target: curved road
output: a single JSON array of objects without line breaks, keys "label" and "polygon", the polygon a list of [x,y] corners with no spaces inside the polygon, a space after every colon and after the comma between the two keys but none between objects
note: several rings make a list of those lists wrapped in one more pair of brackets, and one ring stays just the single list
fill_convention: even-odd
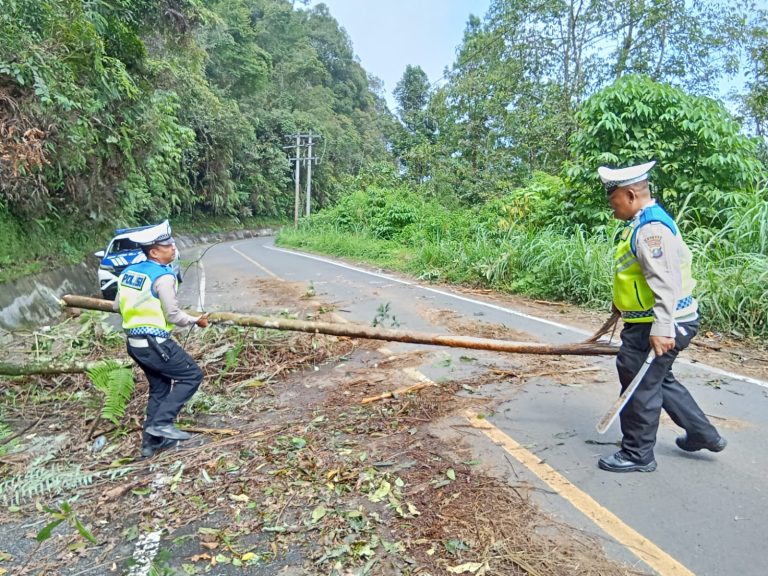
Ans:
[{"label": "curved road", "polygon": [[[576,527],[603,537],[607,553],[641,571],[662,574],[765,576],[768,572],[768,451],[764,440],[768,427],[768,382],[743,378],[697,364],[678,362],[676,372],[730,443],[722,454],[681,452],[673,443],[679,431],[669,420],[661,421],[656,452],[659,469],[651,474],[612,474],[597,469],[597,458],[616,449],[612,444],[621,438],[617,423],[603,437],[596,433],[594,425],[616,396],[618,386],[611,358],[586,358],[583,363],[595,364],[599,377],[580,387],[578,373],[573,374],[573,386],[561,386],[545,376],[527,379],[523,388],[484,387],[480,394],[495,394],[500,403],[494,414],[479,420],[469,413],[461,426],[453,426],[447,436],[465,428],[464,438],[484,464],[516,482],[524,480],[537,487],[536,500],[547,511]],[[444,333],[445,329],[425,319],[424,308],[453,311],[469,320],[474,318],[527,332],[542,342],[570,342],[582,340],[589,331],[534,317],[488,302],[323,258],[276,248],[270,238],[214,245],[203,257],[201,274],[191,268],[182,287],[181,297],[189,306],[203,305],[206,310],[260,311],[237,308],[247,302],[248,279],[269,277],[312,284],[321,300],[336,304],[337,313],[351,321],[370,325],[380,305],[387,301],[401,328]],[[439,348],[443,362],[426,359],[420,371],[433,381],[484,370],[480,363],[461,362],[468,351]],[[472,356],[493,360],[500,366],[509,360],[500,354],[472,352]],[[405,349],[407,345],[386,344],[390,350]]]}]

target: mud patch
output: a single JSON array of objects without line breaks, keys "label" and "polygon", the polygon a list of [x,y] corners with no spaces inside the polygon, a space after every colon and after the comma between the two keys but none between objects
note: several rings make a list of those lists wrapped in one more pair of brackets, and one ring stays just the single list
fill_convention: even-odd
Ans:
[{"label": "mud patch", "polygon": [[445,309],[437,309],[424,308],[420,313],[432,323],[447,327],[452,333],[461,335],[502,340],[526,342],[535,341],[534,337],[529,333],[509,328],[501,324],[491,323],[469,319],[451,310]]},{"label": "mud patch", "polygon": [[[753,425],[743,420],[726,418],[709,414],[706,415],[717,429],[732,430],[745,430],[753,427]],[[660,420],[660,424],[680,432],[680,429],[665,412],[662,411]]]},{"label": "mud patch", "polygon": [[322,304],[314,298],[314,289],[310,283],[304,282],[291,282],[274,278],[256,278],[248,280],[248,286],[262,306],[266,308],[277,308],[281,307],[290,309],[305,308],[317,308]]}]

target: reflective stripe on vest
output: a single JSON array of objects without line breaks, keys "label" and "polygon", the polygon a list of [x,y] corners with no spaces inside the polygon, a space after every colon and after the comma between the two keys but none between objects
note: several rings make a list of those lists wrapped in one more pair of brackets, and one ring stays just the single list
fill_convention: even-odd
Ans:
[{"label": "reflective stripe on vest", "polygon": [[118,301],[123,321],[122,325],[127,334],[134,336],[149,335],[168,337],[174,325],[167,322],[161,303],[154,291],[153,284],[158,278],[167,274],[175,275],[171,267],[148,260],[128,267],[120,276],[118,280]]},{"label": "reflective stripe on vest", "polygon": [[[639,216],[627,224],[622,233],[616,248],[614,261],[613,300],[616,307],[622,314],[624,321],[632,323],[650,323],[654,321],[653,310],[655,298],[643,274],[636,256],[635,238],[639,229],[646,224],[653,222],[659,222],[666,226],[677,236],[679,231],[672,218],[659,206],[654,204],[643,210]],[[691,294],[694,285],[690,261],[681,261],[682,292],[687,295],[676,302],[675,317],[683,317],[696,311],[696,303]]]}]

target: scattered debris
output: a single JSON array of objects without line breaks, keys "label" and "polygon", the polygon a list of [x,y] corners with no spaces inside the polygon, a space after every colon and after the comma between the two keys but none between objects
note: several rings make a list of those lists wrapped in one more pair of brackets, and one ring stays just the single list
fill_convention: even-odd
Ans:
[{"label": "scattered debris", "polygon": [[[76,572],[84,566],[103,567],[103,573],[156,574],[254,573],[275,574],[387,574],[624,575],[637,573],[606,558],[597,539],[565,527],[542,514],[526,497],[522,488],[485,474],[479,463],[450,457],[455,448],[434,438],[429,427],[443,417],[489,401],[457,392],[509,380],[510,375],[526,374],[524,366],[505,366],[500,372],[426,385],[415,395],[413,386],[395,390],[398,402],[360,403],[369,397],[392,397],[392,383],[403,379],[403,367],[424,356],[424,351],[386,356],[364,341],[236,326],[220,326],[190,333],[185,347],[201,364],[207,379],[181,415],[180,427],[197,434],[190,440],[143,461],[137,457],[147,384],[139,370],[133,370],[136,388],[118,422],[109,430],[94,430],[101,400],[84,374],[32,375],[5,380],[0,397],[0,420],[21,433],[0,452],[0,477],[13,479],[0,484],[0,523],[20,533],[13,552],[0,549],[0,567],[14,574]],[[106,358],[125,359],[123,340],[100,314],[88,313],[62,323],[44,336],[31,334],[14,343],[16,355],[89,362]],[[94,546],[79,530],[70,527],[39,543],[26,526],[43,526],[46,505],[63,501],[71,502],[71,514],[99,544]],[[88,431],[105,443],[96,452]]]}]

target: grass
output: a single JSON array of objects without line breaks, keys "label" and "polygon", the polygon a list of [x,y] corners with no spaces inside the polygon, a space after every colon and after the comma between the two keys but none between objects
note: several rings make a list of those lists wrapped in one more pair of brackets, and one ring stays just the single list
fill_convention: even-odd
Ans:
[{"label": "grass", "polygon": [[280,228],[288,224],[288,219],[266,218],[259,217],[235,218],[209,215],[201,213],[175,216],[170,219],[174,233],[191,235],[202,233],[223,232],[244,229]]},{"label": "grass", "polygon": [[369,263],[385,265],[407,272],[407,268],[402,266],[404,252],[408,252],[390,242],[373,238],[361,233],[343,233],[339,231],[322,229],[307,235],[305,228],[296,229],[291,227],[285,227],[279,233],[280,243],[298,248],[305,248],[331,255],[355,258]]},{"label": "grass", "polygon": [[[502,230],[495,220],[481,210],[461,209],[450,212],[417,198],[413,205],[422,209],[417,221],[392,234],[392,222],[386,223],[389,208],[379,190],[368,207],[362,207],[359,192],[355,197],[355,215],[345,213],[345,202],[303,223],[298,230],[286,227],[278,234],[278,244],[307,249],[331,255],[347,257],[411,274],[423,280],[467,284],[535,297],[569,302],[607,310],[610,302],[614,226],[593,234],[578,226],[566,231],[551,228],[535,229],[519,224]],[[768,202],[764,191],[756,195],[753,204],[732,215],[723,230],[693,230],[685,235],[694,256],[694,273],[698,282],[696,295],[700,302],[704,328],[729,334],[768,341],[768,247],[763,234],[767,229]],[[377,237],[376,229],[388,230],[388,238]],[[377,227],[361,225],[362,221],[377,222]],[[397,191],[397,202],[402,203],[402,191]],[[445,225],[434,226],[438,220]],[[354,221],[354,229],[347,223]]]},{"label": "grass", "polygon": [[104,238],[108,238],[112,230],[106,226],[90,224],[86,227],[79,222],[60,220],[51,218],[33,221],[22,224],[0,208],[0,283],[40,272],[83,261],[88,253],[103,247]]}]

